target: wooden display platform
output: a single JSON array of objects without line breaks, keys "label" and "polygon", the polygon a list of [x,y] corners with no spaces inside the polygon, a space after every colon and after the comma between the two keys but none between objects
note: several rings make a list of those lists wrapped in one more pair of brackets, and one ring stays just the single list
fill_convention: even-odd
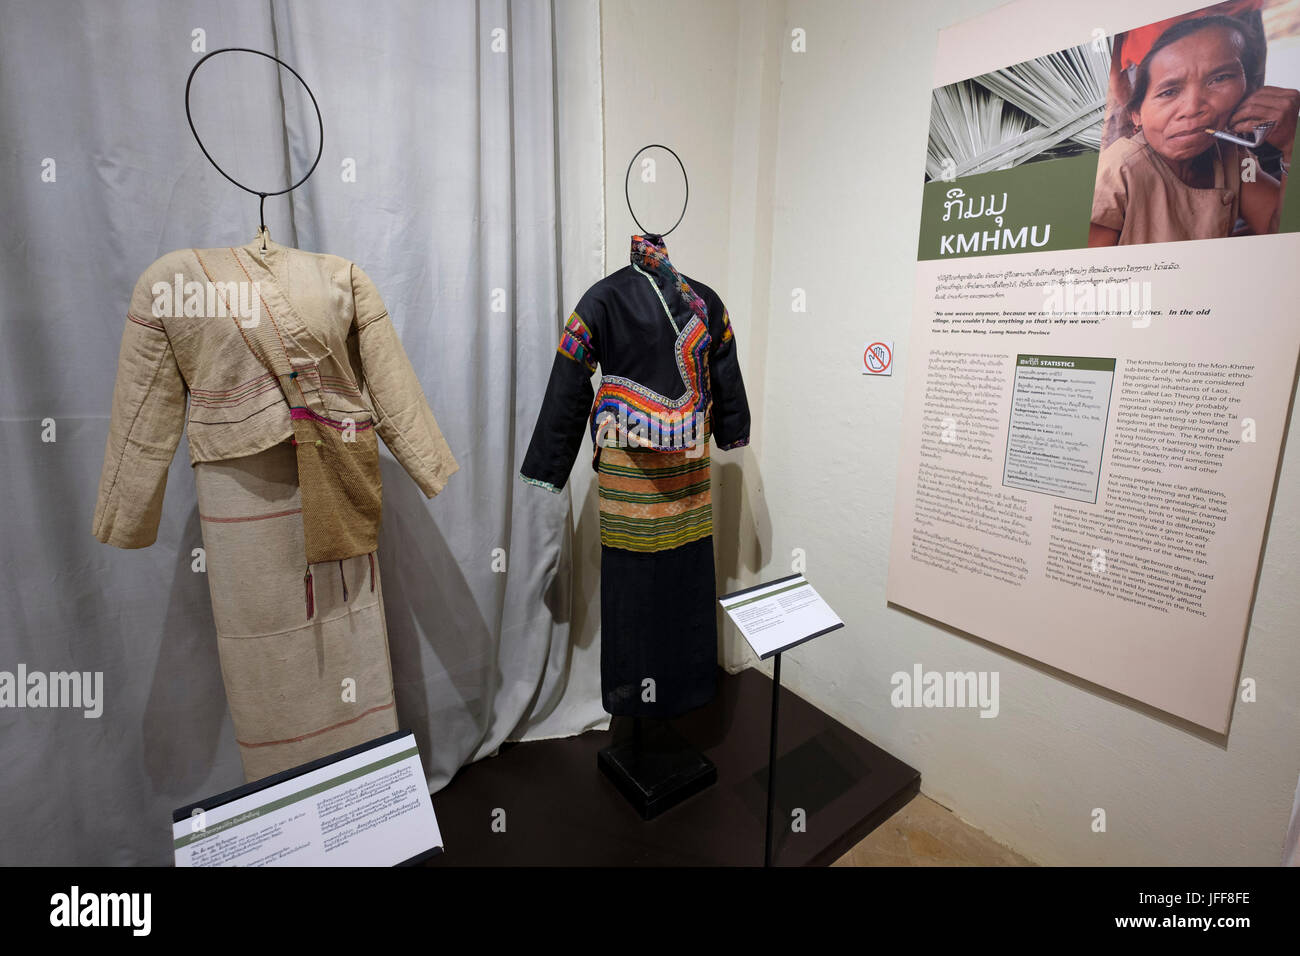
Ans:
[{"label": "wooden display platform", "polygon": [[[503,746],[499,754],[466,767],[432,800],[446,848],[428,866],[620,866],[763,865],[771,681],[759,671],[748,669],[736,675],[719,674],[718,693],[710,704],[674,720],[671,725],[718,766],[718,783],[654,819],[644,822],[597,766],[597,752],[613,740],[611,732],[594,731],[576,737]],[[788,691],[781,690],[775,865],[825,865],[833,862],[918,793],[920,774]],[[791,832],[794,808],[804,810],[805,832]],[[504,833],[493,830],[496,809],[504,811]]]}]

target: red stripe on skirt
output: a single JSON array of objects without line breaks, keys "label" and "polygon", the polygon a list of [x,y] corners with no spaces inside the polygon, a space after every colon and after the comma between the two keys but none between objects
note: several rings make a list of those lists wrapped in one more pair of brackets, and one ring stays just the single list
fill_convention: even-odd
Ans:
[{"label": "red stripe on skirt", "polygon": [[353,723],[371,714],[392,708],[395,702],[390,701],[389,703],[372,708],[355,717],[311,732],[287,739],[254,743],[247,743],[237,739],[238,746],[252,748],[299,742],[309,738]]}]

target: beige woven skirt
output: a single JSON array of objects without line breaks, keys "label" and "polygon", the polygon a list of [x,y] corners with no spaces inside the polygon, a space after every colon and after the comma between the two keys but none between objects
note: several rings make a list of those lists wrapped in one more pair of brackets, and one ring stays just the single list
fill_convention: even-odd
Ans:
[{"label": "beige woven skirt", "polygon": [[198,503],[223,678],[246,779],[252,781],[387,734],[397,729],[392,680],[377,559],[373,554],[311,566],[308,577],[295,451],[287,442],[253,456],[195,465]]}]

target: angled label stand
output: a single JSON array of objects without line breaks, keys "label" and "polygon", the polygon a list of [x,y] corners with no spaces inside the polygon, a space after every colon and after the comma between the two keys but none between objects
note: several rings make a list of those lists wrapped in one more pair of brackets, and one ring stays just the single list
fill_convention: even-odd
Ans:
[{"label": "angled label stand", "polygon": [[760,659],[766,659],[829,632],[844,627],[843,623],[800,573],[758,585],[720,597],[719,602]]},{"label": "angled label stand", "polygon": [[413,864],[442,852],[442,841],[413,734],[400,731],[176,810],[172,816],[176,866],[385,866]]},{"label": "angled label stand", "polygon": [[772,836],[775,802],[775,781],[777,756],[781,653],[845,625],[800,573],[722,596],[719,602],[760,659],[774,657],[764,865],[772,867],[774,842]]}]

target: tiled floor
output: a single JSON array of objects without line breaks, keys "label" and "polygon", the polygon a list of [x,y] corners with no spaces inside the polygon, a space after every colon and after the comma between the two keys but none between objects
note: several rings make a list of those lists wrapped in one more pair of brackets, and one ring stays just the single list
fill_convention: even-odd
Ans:
[{"label": "tiled floor", "polygon": [[956,817],[953,813],[924,795],[917,795],[909,804],[895,814],[833,864],[837,866],[1033,866],[1032,862]]}]

